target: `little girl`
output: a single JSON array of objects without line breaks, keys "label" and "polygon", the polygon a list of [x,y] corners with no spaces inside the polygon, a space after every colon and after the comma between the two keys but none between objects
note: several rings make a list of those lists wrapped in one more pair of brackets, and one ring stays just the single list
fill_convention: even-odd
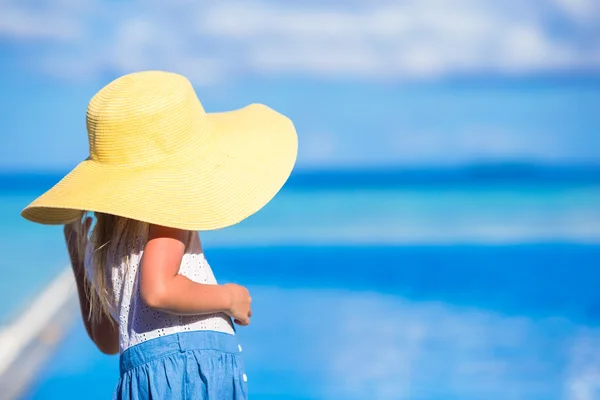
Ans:
[{"label": "little girl", "polygon": [[268,107],[256,104],[234,111],[216,114],[206,113],[188,80],[180,75],[157,71],[147,71],[124,76],[110,83],[91,99],[87,112],[87,125],[90,155],[56,185],[23,210],[23,218],[43,224],[62,224],[76,280],[83,320],[89,336],[101,351],[107,354],[120,353],[120,378],[113,399],[247,399],[246,377],[233,323],[246,327],[252,315],[251,298],[246,288],[234,284],[218,285],[204,254],[197,230],[218,229],[238,223],[266,205],[282,187],[292,170],[297,155],[297,136],[291,121]]}]

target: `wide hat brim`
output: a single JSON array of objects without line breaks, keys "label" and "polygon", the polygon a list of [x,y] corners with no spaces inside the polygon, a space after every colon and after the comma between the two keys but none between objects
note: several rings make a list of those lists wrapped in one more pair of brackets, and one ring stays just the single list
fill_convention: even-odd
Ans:
[{"label": "wide hat brim", "polygon": [[221,113],[204,114],[211,130],[206,137],[194,147],[155,163],[124,166],[106,165],[90,159],[82,162],[52,188],[34,201],[22,211],[21,215],[31,221],[44,224],[66,224],[80,217],[82,211],[91,211],[111,214],[163,226],[192,230],[212,230],[234,225],[260,210],[274,197],[288,179],[297,158],[297,134],[290,119],[263,105],[255,104],[238,110]]}]

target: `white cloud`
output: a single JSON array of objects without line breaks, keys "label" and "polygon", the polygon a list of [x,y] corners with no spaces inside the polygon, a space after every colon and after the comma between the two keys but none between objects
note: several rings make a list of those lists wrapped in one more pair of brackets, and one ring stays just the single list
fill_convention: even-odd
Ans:
[{"label": "white cloud", "polygon": [[83,31],[83,28],[77,20],[66,15],[57,14],[24,9],[19,8],[16,4],[7,3],[5,4],[0,4],[0,38],[7,37],[19,40],[41,40],[63,42],[76,41]]},{"label": "white cloud", "polygon": [[[52,73],[66,75],[60,70],[69,70],[69,76],[94,76],[105,71],[120,73],[149,68],[171,69],[188,74],[199,84],[207,84],[245,74],[262,74],[269,73],[351,77],[363,79],[421,79],[459,73],[516,73],[599,67],[600,39],[588,39],[583,47],[578,31],[586,32],[586,21],[598,19],[599,9],[592,0],[538,0],[532,3],[509,0],[504,2],[465,0],[409,0],[401,1],[369,0],[342,2],[223,1],[217,2],[200,1],[152,2],[134,2],[127,5],[115,2],[83,2],[74,8],[72,0],[64,0],[51,7],[36,7],[15,2],[0,3],[0,37],[10,40],[37,39],[51,42],[44,54],[30,52],[30,57]],[[572,33],[566,36],[554,32],[548,14],[554,10],[554,16],[568,25]],[[61,54],[49,61],[47,53]]]},{"label": "white cloud", "polygon": [[565,12],[580,23],[592,22],[600,17],[600,3],[595,0],[555,0],[555,3]]}]

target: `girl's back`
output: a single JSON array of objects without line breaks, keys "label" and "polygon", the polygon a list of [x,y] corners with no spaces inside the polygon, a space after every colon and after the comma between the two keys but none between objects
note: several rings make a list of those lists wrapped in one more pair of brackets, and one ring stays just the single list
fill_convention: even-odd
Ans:
[{"label": "girl's back", "polygon": [[[173,333],[204,330],[211,330],[231,334],[235,333],[230,317],[224,313],[214,313],[202,315],[177,315],[150,308],[141,297],[139,289],[140,266],[145,245],[148,239],[148,224],[122,218],[115,218],[115,239],[107,243],[106,260],[107,283],[113,299],[109,312],[119,325],[119,347],[121,353],[130,347],[145,341]],[[195,282],[206,284],[217,284],[214,274],[203,253],[198,234],[193,232],[190,236],[178,273]],[[86,248],[85,264],[86,274],[91,278],[93,274],[93,246],[91,241]]]}]

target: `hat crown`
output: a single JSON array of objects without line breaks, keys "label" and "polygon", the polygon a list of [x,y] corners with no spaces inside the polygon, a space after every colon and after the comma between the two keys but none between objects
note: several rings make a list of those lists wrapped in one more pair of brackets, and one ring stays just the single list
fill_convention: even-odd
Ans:
[{"label": "hat crown", "polygon": [[205,112],[189,80],[181,75],[159,71],[146,71],[126,75],[113,81],[100,90],[92,99],[88,106],[86,116],[90,155],[90,159],[104,164],[117,165],[141,165],[156,162],[177,154],[193,141],[200,139]]}]

